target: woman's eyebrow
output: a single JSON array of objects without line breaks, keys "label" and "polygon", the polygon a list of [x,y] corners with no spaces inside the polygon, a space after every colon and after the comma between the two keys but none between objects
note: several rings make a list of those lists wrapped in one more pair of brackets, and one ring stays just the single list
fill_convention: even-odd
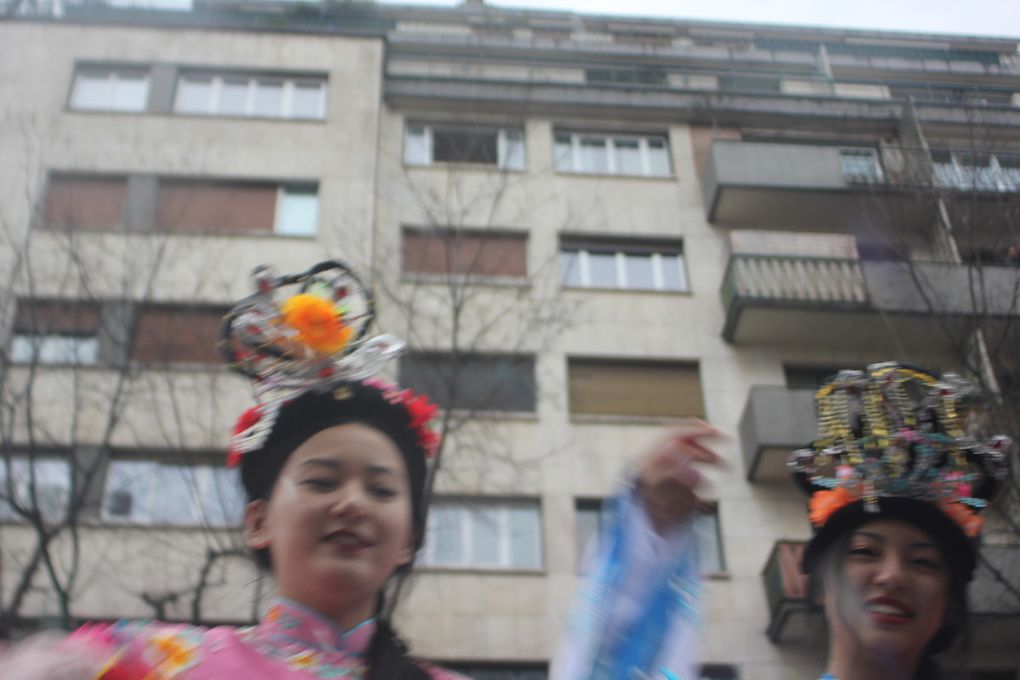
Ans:
[{"label": "woman's eyebrow", "polygon": [[863,530],[859,530],[854,533],[854,537],[866,537],[883,543],[886,542],[885,537],[880,534],[874,532]]},{"label": "woman's eyebrow", "polygon": [[385,474],[394,476],[395,477],[399,477],[400,475],[397,470],[391,467],[377,464],[375,465],[371,465],[366,468],[366,473],[373,475]]},{"label": "woman's eyebrow", "polygon": [[300,466],[324,467],[329,469],[332,471],[340,471],[343,467],[342,462],[333,459],[323,458],[311,458],[301,462]]}]

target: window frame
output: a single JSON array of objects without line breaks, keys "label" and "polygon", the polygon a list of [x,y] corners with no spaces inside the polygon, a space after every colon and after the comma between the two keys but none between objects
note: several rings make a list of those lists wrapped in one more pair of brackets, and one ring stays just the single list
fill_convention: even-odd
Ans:
[{"label": "window frame", "polygon": [[[68,109],[76,112],[143,113],[149,110],[149,102],[152,84],[151,68],[147,65],[115,64],[77,64],[73,72],[70,91],[68,95],[67,104]],[[84,105],[78,100],[80,78],[90,73],[102,74],[106,89],[105,98],[107,104],[98,106]],[[127,107],[113,105],[117,98],[117,88],[123,77],[128,74],[143,75],[144,89],[141,103]]]},{"label": "window frame", "polygon": [[[511,172],[524,172],[527,168],[526,130],[523,126],[475,125],[453,123],[437,123],[408,120],[404,125],[402,163],[407,166],[418,167],[447,167],[452,166],[483,169],[493,168]],[[449,161],[435,160],[434,134],[436,129],[444,130],[448,129],[468,133],[486,131],[496,132],[497,159],[495,163],[486,163],[466,161]],[[412,128],[421,128],[421,150],[427,161],[414,160],[410,155]],[[511,155],[510,137],[519,134],[519,160],[516,155]]]},{"label": "window frame", "polygon": [[[578,289],[615,290],[633,292],[691,293],[690,283],[683,245],[683,241],[668,242],[662,241],[618,240],[578,237],[562,235],[559,243],[560,279],[561,287]],[[654,288],[628,286],[627,256],[651,256]],[[591,267],[591,255],[613,252],[616,285],[604,285],[592,282]],[[678,270],[674,273],[680,286],[676,288],[666,287],[667,277],[665,257],[677,256]],[[564,260],[567,253],[575,253],[578,283],[568,281],[569,270]]]},{"label": "window frame", "polygon": [[[503,229],[463,229],[446,227],[426,228],[404,225],[401,229],[401,275],[403,279],[426,281],[444,281],[455,280],[476,281],[486,283],[526,284],[529,280],[528,267],[528,249],[530,234],[526,231]],[[456,264],[456,253],[451,251],[455,246],[458,239],[464,239],[465,244],[474,239],[478,244],[476,258],[483,259],[483,251],[488,243],[512,241],[521,247],[523,260],[521,262],[523,273],[519,275],[507,274],[491,274],[486,272],[451,270],[436,272],[423,271],[410,269],[407,254],[407,239],[409,235],[413,237],[435,239],[441,242],[446,252],[451,264]]]},{"label": "window frame", "polygon": [[[844,179],[851,184],[879,184],[885,181],[884,173],[879,154],[876,148],[869,147],[841,147],[839,150],[840,166]],[[870,172],[862,172],[855,170],[855,166],[861,168],[867,167]]]},{"label": "window frame", "polygon": [[[418,554],[418,567],[425,569],[452,571],[459,571],[544,573],[546,561],[542,505],[540,498],[443,497],[432,500],[422,547]],[[436,562],[435,543],[428,539],[436,529],[431,523],[438,509],[451,506],[458,512],[457,528],[459,535],[460,557],[458,561]],[[532,539],[532,547],[538,563],[534,566],[524,566],[515,563],[512,553],[514,539],[511,529],[511,510],[522,509],[534,510],[533,518],[536,531]],[[498,564],[479,563],[474,553],[475,519],[478,513],[485,510],[495,510],[499,512],[497,541],[499,556]]]},{"label": "window frame", "polygon": [[[100,504],[99,519],[104,523],[117,526],[132,526],[227,529],[237,529],[242,525],[245,502],[237,469],[224,467],[211,460],[206,461],[161,460],[151,457],[115,457],[110,461],[105,473]],[[132,496],[132,513],[126,516],[110,511],[111,495],[119,490],[110,487],[115,468],[124,465],[145,466],[144,496]],[[186,480],[192,521],[153,520],[159,502],[167,497],[158,491],[167,478],[160,474],[172,474],[171,469],[181,473],[181,479]],[[224,498],[219,492],[222,488],[217,481],[218,476],[237,478],[222,480],[236,489],[237,519],[229,519],[227,509],[221,508],[220,513],[224,519],[223,523],[210,521],[209,504],[217,502],[223,505]],[[145,501],[144,510],[139,511],[139,498]],[[182,472],[187,471],[194,475],[189,479]],[[134,495],[137,489],[129,489]]]},{"label": "window frame", "polygon": [[[44,522],[59,523],[65,521],[67,517],[68,503],[71,499],[72,481],[73,474],[70,457],[58,453],[22,454],[16,452],[0,459],[0,522],[22,523],[27,520],[15,510],[7,498],[8,484],[7,475],[9,470],[16,472],[15,467],[34,467],[41,462],[45,467],[55,464],[63,468],[61,475],[64,486],[58,490],[64,495],[59,516],[49,516],[43,507],[37,508],[43,516]],[[14,495],[25,499],[28,481],[15,480]],[[40,482],[37,476],[36,491],[38,496]],[[47,484],[52,480],[42,482]]]},{"label": "window frame", "polygon": [[[553,165],[556,173],[583,175],[608,175],[622,177],[637,177],[661,179],[674,177],[675,173],[668,133],[663,134],[612,133],[593,131],[553,130]],[[583,167],[582,158],[582,142],[599,139],[603,139],[603,146],[606,156],[606,170],[588,170]],[[642,172],[635,173],[618,170],[619,161],[617,157],[616,148],[619,141],[637,142]],[[667,168],[665,173],[654,172],[648,145],[653,141],[662,142]],[[566,156],[561,155],[559,149],[565,136],[571,152]]]},{"label": "window frame", "polygon": [[[325,121],[327,116],[327,89],[328,79],[324,76],[309,74],[280,74],[185,70],[178,74],[174,87],[172,110],[175,115],[252,118],[274,120]],[[209,89],[203,110],[182,109],[180,98],[183,83],[189,82],[208,81]],[[220,109],[225,82],[232,80],[245,80],[245,97],[244,112],[225,112]],[[258,85],[278,81],[282,86],[279,114],[259,113],[257,105]],[[314,83],[318,85],[319,93],[318,109],[314,115],[298,115],[294,112],[295,90],[303,85]]]},{"label": "window frame", "polygon": [[[401,384],[431,395],[438,400],[441,406],[456,412],[471,411],[474,418],[498,418],[520,416],[531,418],[537,414],[539,393],[536,373],[536,355],[530,354],[476,352],[466,352],[459,354],[459,359],[470,367],[470,362],[491,361],[490,367],[498,371],[503,366],[508,366],[513,369],[519,364],[531,369],[529,374],[515,376],[524,382],[530,392],[523,401],[529,402],[530,407],[525,409],[513,408],[504,408],[483,403],[474,402],[472,406],[466,406],[444,403],[447,394],[443,387],[435,385],[419,384],[406,374],[406,361],[415,361],[424,362],[426,369],[422,374],[425,384],[430,370],[435,377],[437,371],[446,369],[444,364],[436,368],[435,360],[448,363],[455,354],[443,351],[421,350],[412,350],[402,355],[398,370]],[[495,390],[492,393],[494,403],[499,392]],[[458,380],[457,376],[453,375],[451,380]]]}]

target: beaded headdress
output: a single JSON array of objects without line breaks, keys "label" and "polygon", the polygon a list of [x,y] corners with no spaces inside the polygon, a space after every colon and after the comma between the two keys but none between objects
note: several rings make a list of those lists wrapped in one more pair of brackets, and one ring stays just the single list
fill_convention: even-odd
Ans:
[{"label": "beaded headdress", "polygon": [[407,412],[410,425],[427,457],[434,455],[439,437],[428,425],[438,408],[425,397],[396,387],[371,376],[404,351],[405,343],[390,335],[367,336],[374,314],[373,292],[341,261],[324,261],[299,274],[278,276],[266,265],[253,271],[254,293],[238,302],[222,319],[219,347],[227,366],[251,379],[258,404],[241,415],[234,429],[228,451],[228,465],[237,465],[244,454],[261,448],[272,430],[282,406],[310,390],[342,396],[343,384],[358,380],[380,391],[387,402],[402,405]]},{"label": "beaded headdress", "polygon": [[818,435],[811,447],[795,451],[788,462],[795,478],[811,497],[809,519],[819,529],[838,511],[854,502],[862,500],[865,512],[879,513],[881,498],[913,499],[933,503],[953,520],[969,538],[979,535],[983,521],[976,513],[983,509],[1006,473],[1006,456],[1012,441],[1001,435],[982,442],[966,435],[960,413],[961,400],[973,392],[967,381],[950,373],[941,378],[919,369],[892,362],[870,365],[866,371],[842,370],[816,393]]}]

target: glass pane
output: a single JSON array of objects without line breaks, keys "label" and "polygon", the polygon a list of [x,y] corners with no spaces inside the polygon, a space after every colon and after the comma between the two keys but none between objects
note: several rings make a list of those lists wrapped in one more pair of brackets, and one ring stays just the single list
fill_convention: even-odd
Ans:
[{"label": "glass pane", "polygon": [[158,493],[154,494],[151,521],[160,524],[197,525],[201,523],[198,508],[199,491],[196,480],[195,469],[183,466],[162,465],[156,468],[154,489],[158,489]]},{"label": "glass pane", "polygon": [[580,171],[590,173],[608,173],[608,158],[606,146],[606,140],[603,138],[582,138],[580,144]]},{"label": "glass pane", "polygon": [[572,153],[571,136],[568,134],[556,134],[554,140],[555,147],[554,150],[554,157],[555,169],[562,172],[574,170]]},{"label": "glass pane", "polygon": [[698,554],[698,558],[700,570],[703,574],[720,572],[722,568],[716,514],[697,514],[693,525]]},{"label": "glass pane", "polygon": [[20,363],[61,364],[93,365],[98,362],[99,347],[98,338],[82,336],[38,335],[20,334],[13,337],[10,352],[12,361]]},{"label": "glass pane", "polygon": [[109,108],[111,93],[111,74],[98,72],[79,72],[76,76],[71,101],[72,108],[89,110],[104,109]]},{"label": "glass pane", "polygon": [[583,283],[580,268],[580,257],[578,251],[561,251],[560,256],[561,278],[563,285],[568,286],[581,286]]},{"label": "glass pane", "polygon": [[522,130],[506,130],[504,133],[504,140],[503,157],[500,161],[502,167],[515,170],[522,170],[525,166],[525,151],[524,134]]},{"label": "glass pane", "polygon": [[250,81],[243,79],[224,79],[221,86],[218,104],[218,112],[227,115],[243,115],[247,113],[247,104]]},{"label": "glass pane", "polygon": [[659,139],[649,139],[647,143],[648,149],[649,174],[652,176],[669,176],[671,172],[668,151],[668,147],[665,140]]},{"label": "glass pane", "polygon": [[585,557],[591,541],[595,539],[601,524],[601,508],[594,504],[577,505],[575,518],[576,560],[577,569],[579,573],[583,570]]},{"label": "glass pane", "polygon": [[464,562],[461,529],[461,521],[462,515],[461,508],[454,506],[437,504],[431,509],[428,521],[428,529],[426,541],[429,545],[430,558],[429,563],[436,565],[458,565]]},{"label": "glass pane", "polygon": [[470,509],[473,552],[471,562],[472,566],[497,566],[501,565],[500,552],[500,541],[501,537],[499,508],[492,508],[476,507]]},{"label": "glass pane", "polygon": [[205,113],[209,111],[209,103],[211,95],[211,78],[200,78],[188,77],[178,80],[175,104],[175,111],[183,113]]},{"label": "glass pane", "polygon": [[293,90],[291,115],[296,118],[304,118],[317,119],[323,117],[322,109],[323,87],[321,83],[295,83]]},{"label": "glass pane", "polygon": [[638,140],[614,139],[616,170],[616,174],[633,175],[639,175],[644,174],[641,159],[640,146]]},{"label": "glass pane", "polygon": [[277,214],[275,230],[278,234],[305,236],[313,236],[317,233],[318,203],[317,193],[285,190],[280,199]]},{"label": "glass pane", "polygon": [[148,77],[144,74],[132,74],[118,74],[113,96],[113,108],[122,111],[142,111],[146,110],[148,91]]},{"label": "glass pane", "polygon": [[510,560],[511,566],[522,568],[537,568],[541,567],[539,513],[537,507],[511,507],[509,511],[510,549]]},{"label": "glass pane", "polygon": [[152,498],[152,483],[156,468],[156,463],[149,461],[113,461],[108,469],[103,500],[103,514],[106,519],[145,523],[150,520],[150,505]]},{"label": "glass pane", "polygon": [[626,279],[628,288],[639,289],[653,289],[656,287],[654,274],[652,254],[627,254],[624,256],[625,262]]},{"label": "glass pane", "polygon": [[684,291],[688,290],[687,279],[684,260],[680,254],[675,255],[661,255],[661,261],[663,288],[667,290]]},{"label": "glass pane", "polygon": [[[31,511],[37,509],[49,522],[61,522],[67,515],[70,486],[70,466],[66,461],[49,459],[21,459],[11,460],[11,469],[14,485],[14,496],[19,505]],[[33,502],[33,485],[35,497]]]},{"label": "glass pane", "polygon": [[587,285],[594,287],[603,287],[614,288],[619,286],[619,283],[616,266],[616,257],[615,253],[603,252],[593,252],[588,255],[589,267],[589,276]]},{"label": "glass pane", "polygon": [[256,86],[254,110],[254,115],[274,117],[280,116],[282,112],[283,83],[279,81],[257,81]]},{"label": "glass pane", "polygon": [[239,526],[242,521],[245,503],[245,499],[240,480],[239,469],[207,468],[203,468],[205,474],[212,476],[209,487],[203,496],[203,508],[204,522],[212,526]]},{"label": "glass pane", "polygon": [[416,125],[407,125],[405,135],[404,162],[409,164],[426,165],[430,163],[431,159],[428,147],[427,138],[427,131],[424,126]]}]

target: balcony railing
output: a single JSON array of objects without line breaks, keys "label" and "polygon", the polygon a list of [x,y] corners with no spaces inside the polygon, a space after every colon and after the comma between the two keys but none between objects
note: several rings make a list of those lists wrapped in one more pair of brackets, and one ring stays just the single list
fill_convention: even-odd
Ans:
[{"label": "balcony railing", "polygon": [[737,299],[749,299],[827,304],[867,305],[868,297],[860,261],[851,259],[833,258],[815,258],[767,255],[736,254],[731,257],[723,288],[723,297],[727,308]]},{"label": "balcony railing", "polygon": [[762,574],[770,615],[769,623],[766,631],[769,638],[774,643],[779,641],[788,618],[793,614],[809,612],[815,606],[811,603],[808,577],[801,572],[800,566],[806,544],[802,541],[792,541],[780,540],[775,543],[769,556]]}]

